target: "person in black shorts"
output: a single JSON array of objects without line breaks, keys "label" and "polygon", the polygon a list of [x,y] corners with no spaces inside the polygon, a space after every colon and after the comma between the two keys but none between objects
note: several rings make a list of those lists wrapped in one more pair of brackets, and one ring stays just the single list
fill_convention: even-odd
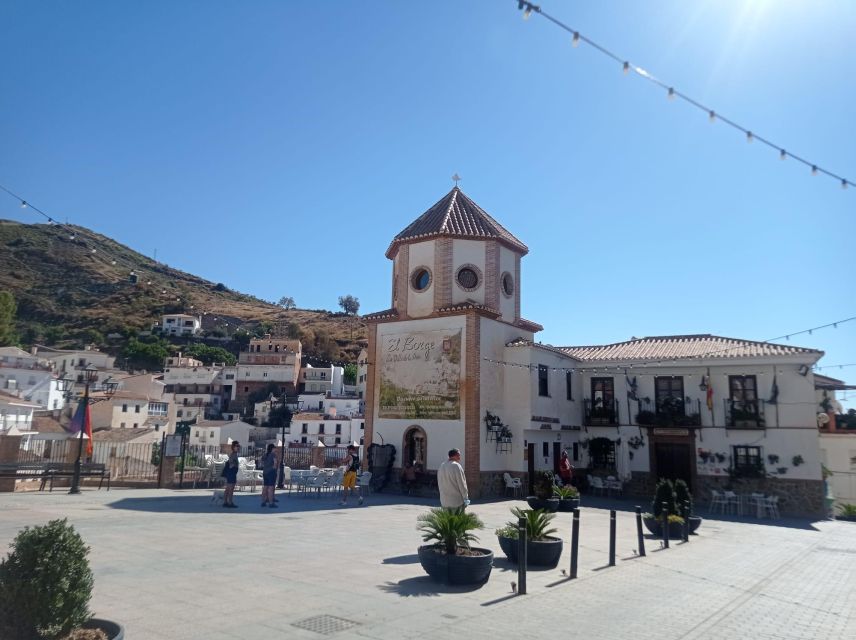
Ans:
[{"label": "person in black shorts", "polygon": [[[347,449],[348,455],[345,460],[346,471],[343,480],[343,499],[340,504],[344,507],[347,503],[347,498],[350,492],[355,492],[359,493],[359,489],[357,485],[357,473],[360,467],[359,457],[357,453],[358,449],[355,445],[349,445]],[[362,505],[363,501],[362,495],[359,495],[358,505]]]},{"label": "person in black shorts", "polygon": [[266,452],[263,459],[263,486],[261,500],[261,507],[267,506],[271,508],[276,508],[275,487],[277,475],[277,458],[274,444],[268,444]]},{"label": "person in black shorts", "polygon": [[225,479],[225,487],[223,503],[223,508],[238,508],[234,503],[233,498],[239,467],[238,453],[240,449],[240,445],[238,441],[231,442],[231,452],[226,463],[223,471],[223,475]]}]

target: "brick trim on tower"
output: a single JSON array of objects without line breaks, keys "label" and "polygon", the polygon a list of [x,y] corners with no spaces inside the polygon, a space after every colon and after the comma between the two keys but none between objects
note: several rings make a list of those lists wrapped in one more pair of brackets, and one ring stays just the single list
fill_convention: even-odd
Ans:
[{"label": "brick trim on tower", "polygon": [[495,241],[485,243],[485,302],[487,306],[499,310],[500,306],[499,260],[499,244]]},{"label": "brick trim on tower", "polygon": [[[377,356],[377,324],[368,323],[368,340],[367,353],[368,361],[367,365],[366,396],[366,407],[364,419],[364,455],[367,454],[368,448],[373,443],[373,423],[376,405],[375,400],[375,387],[376,389],[375,377],[378,371],[376,360]],[[364,468],[368,462],[364,460]]]},{"label": "brick trim on tower", "polygon": [[464,465],[469,493],[472,498],[478,498],[481,492],[480,455],[481,434],[480,429],[481,419],[480,396],[480,332],[481,318],[479,314],[471,312],[466,314],[466,367],[464,381],[464,402],[465,406],[464,425],[464,444],[465,450]]},{"label": "brick trim on tower", "polygon": [[399,250],[397,258],[398,267],[396,270],[396,280],[395,285],[396,289],[397,309],[400,317],[407,317],[409,289],[410,267],[409,245],[403,245]]},{"label": "brick trim on tower", "polygon": [[450,305],[452,300],[452,291],[451,287],[452,271],[452,239],[443,237],[436,240],[434,246],[434,272],[435,276],[434,285],[434,310],[439,309]]}]

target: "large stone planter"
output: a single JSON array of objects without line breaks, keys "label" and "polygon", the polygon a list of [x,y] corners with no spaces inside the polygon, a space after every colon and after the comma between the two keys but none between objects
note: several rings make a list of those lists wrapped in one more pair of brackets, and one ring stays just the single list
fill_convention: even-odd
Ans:
[{"label": "large stone planter", "polygon": [[473,547],[470,551],[479,552],[479,555],[449,555],[437,547],[431,545],[419,547],[418,554],[422,567],[432,579],[443,584],[456,585],[479,585],[485,583],[488,579],[492,569],[494,556],[493,552],[487,549]]},{"label": "large stone planter", "polygon": [[[534,567],[554,568],[558,565],[563,548],[563,541],[559,538],[549,537],[544,540],[527,540],[527,566]],[[498,536],[499,543],[502,550],[511,562],[517,563],[519,559],[518,550],[518,539]]]},{"label": "large stone planter", "polygon": [[580,504],[580,498],[578,497],[576,498],[560,499],[558,510],[560,512],[571,512],[579,508]]},{"label": "large stone planter", "polygon": [[528,496],[526,499],[528,504],[531,509],[536,510],[541,509],[550,512],[555,512],[559,510],[559,498],[547,498],[545,499],[534,496]]},{"label": "large stone planter", "polygon": [[121,624],[108,620],[96,618],[92,618],[81,627],[85,629],[99,629],[105,632],[109,639],[110,640],[124,640],[124,629]]},{"label": "large stone planter", "polygon": [[[643,518],[643,522],[650,533],[658,537],[662,537],[662,521],[658,518]],[[683,526],[678,523],[669,523],[669,539],[680,539],[683,535]],[[689,516],[690,532],[692,534],[698,529],[702,522],[702,518],[698,516]]]}]

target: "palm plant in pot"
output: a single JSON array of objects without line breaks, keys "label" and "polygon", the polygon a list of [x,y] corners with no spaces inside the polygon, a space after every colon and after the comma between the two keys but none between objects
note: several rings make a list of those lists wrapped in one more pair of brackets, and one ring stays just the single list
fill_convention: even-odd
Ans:
[{"label": "palm plant in pot", "polygon": [[559,507],[559,498],[554,496],[553,488],[554,486],[554,478],[552,473],[548,471],[544,471],[537,474],[533,486],[534,495],[527,497],[527,502],[530,508],[534,510],[542,509],[551,512],[556,512]]},{"label": "palm plant in pot", "polygon": [[92,618],[88,605],[93,589],[94,581],[87,557],[89,550],[75,529],[64,520],[54,520],[42,526],[24,528],[12,542],[9,556],[0,563],[0,638],[13,638],[24,640],[63,639],[120,640],[125,636],[122,627],[114,622]]},{"label": "palm plant in pot", "polygon": [[[690,533],[694,533],[698,529],[702,522],[701,516],[691,515],[694,513],[693,504],[693,497],[686,482],[681,479],[676,479],[674,483],[675,498],[677,511],[684,517],[688,516]],[[685,505],[689,503],[689,512],[685,514]]]},{"label": "palm plant in pot", "polygon": [[430,577],[436,581],[448,584],[459,585],[481,584],[487,581],[491,571],[494,554],[489,549],[471,547],[469,543],[478,541],[478,537],[472,532],[485,527],[476,514],[466,512],[463,508],[457,509],[436,508],[417,517],[417,528],[422,534],[423,539],[427,544],[419,547],[418,555],[423,568]]},{"label": "palm plant in pot", "polygon": [[575,487],[568,485],[563,486],[559,485],[554,485],[553,490],[553,496],[559,498],[559,505],[558,510],[561,512],[570,512],[580,507],[580,493]]},{"label": "palm plant in pot", "polygon": [[510,521],[503,527],[495,531],[501,548],[511,562],[518,563],[518,522],[520,518],[526,518],[527,546],[527,565],[549,568],[557,567],[563,548],[563,539],[551,535],[556,533],[557,529],[551,526],[556,514],[542,510],[523,509],[519,507],[515,507],[510,510],[517,520]]}]

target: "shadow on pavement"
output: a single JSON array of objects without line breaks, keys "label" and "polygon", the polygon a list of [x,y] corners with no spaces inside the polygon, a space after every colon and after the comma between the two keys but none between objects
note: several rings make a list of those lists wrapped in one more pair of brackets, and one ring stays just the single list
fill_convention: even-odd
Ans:
[{"label": "shadow on pavement", "polygon": [[377,586],[380,590],[386,593],[396,594],[402,597],[427,597],[438,596],[442,594],[467,593],[480,589],[484,584],[463,586],[445,585],[435,582],[427,575],[404,579],[397,582],[387,582]]},{"label": "shadow on pavement", "polygon": [[366,497],[362,506],[358,506],[356,500],[349,500],[347,506],[340,506],[341,498],[332,496],[311,497],[313,496],[279,495],[277,508],[261,507],[260,494],[235,494],[234,500],[238,508],[234,509],[223,508],[221,503],[212,501],[211,493],[191,495],[171,492],[161,496],[147,497],[132,497],[122,498],[106,505],[113,509],[159,513],[217,513],[234,517],[243,514],[273,516],[306,512],[330,511],[332,515],[352,510],[370,510],[374,507],[394,505],[426,507],[433,506],[430,501],[398,495],[374,494]]},{"label": "shadow on pavement", "polygon": [[382,559],[383,564],[403,565],[410,564],[419,564],[419,558],[418,554],[408,554],[410,555],[405,555],[387,558]]}]

